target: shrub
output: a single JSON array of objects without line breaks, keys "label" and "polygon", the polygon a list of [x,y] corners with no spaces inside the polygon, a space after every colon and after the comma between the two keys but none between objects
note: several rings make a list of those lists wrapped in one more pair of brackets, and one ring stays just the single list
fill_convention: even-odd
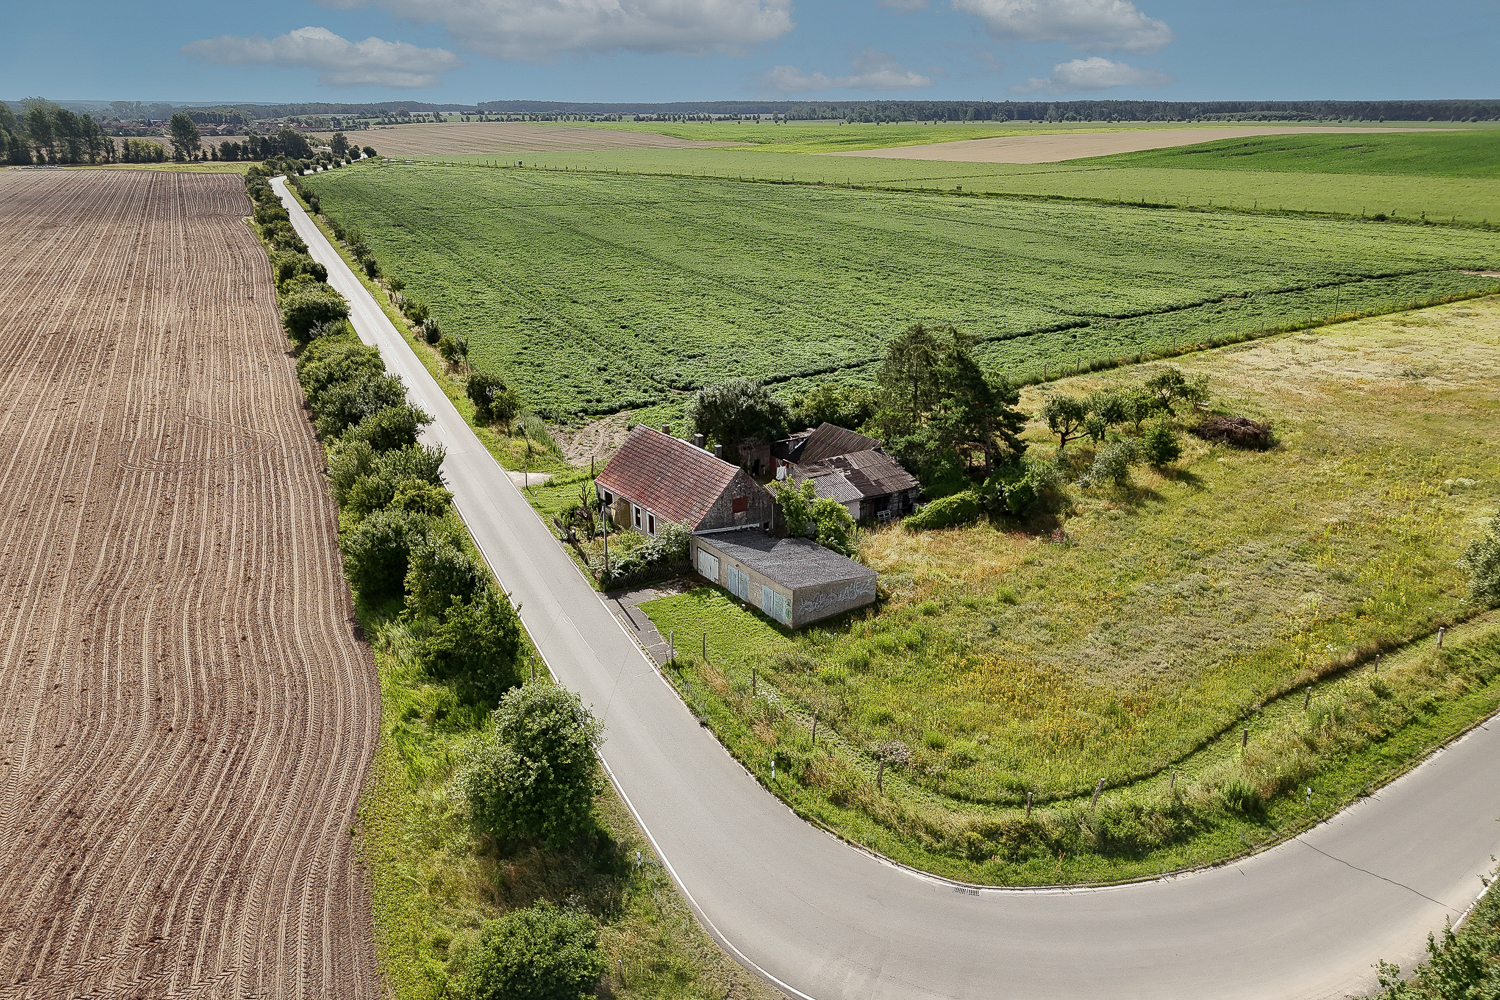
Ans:
[{"label": "shrub", "polygon": [[380,373],[366,373],[354,379],[334,383],[309,401],[317,430],[326,438],[341,436],[347,429],[379,411],[405,404],[405,390],[399,379]]},{"label": "shrub", "polygon": [[327,470],[331,493],[336,503],[341,507],[345,505],[352,487],[359,478],[368,474],[373,466],[374,450],[367,441],[347,441],[339,443],[331,450]]},{"label": "shrub", "polygon": [[399,511],[379,510],[367,517],[355,528],[342,534],[339,539],[339,547],[344,556],[345,572],[355,590],[367,601],[375,601],[399,594],[407,574],[411,548],[422,540],[430,523],[426,517]]},{"label": "shrub", "polygon": [[450,364],[458,365],[466,362],[469,350],[467,338],[456,335],[443,335],[437,342],[436,347],[443,359]]},{"label": "shrub", "polygon": [[339,339],[325,338],[315,340],[304,349],[297,361],[297,376],[306,396],[311,400],[319,396],[331,385],[339,382],[350,381],[372,374],[382,374],[386,369],[377,349],[365,346],[352,338]]},{"label": "shrub", "polygon": [[429,307],[426,301],[412,295],[408,295],[403,298],[401,310],[411,322],[419,326],[425,323],[430,313]]},{"label": "shrub", "polygon": [[856,523],[846,508],[835,500],[815,497],[815,484],[809,479],[796,485],[787,479],[773,483],[773,490],[777,506],[787,526],[788,533],[794,537],[812,536],[820,545],[846,556],[853,556],[855,549]]},{"label": "shrub", "polygon": [[[616,551],[610,565],[599,573],[601,586],[610,589],[674,573],[687,568],[691,533],[686,525],[658,522],[658,535],[650,541],[629,550],[623,556]],[[627,540],[634,534],[627,532],[620,537]]]},{"label": "shrub", "polygon": [[519,409],[516,396],[499,376],[476,371],[469,375],[466,385],[467,396],[474,405],[477,419],[485,423],[499,423],[507,425],[514,419]]},{"label": "shrub", "polygon": [[429,672],[438,678],[459,678],[486,702],[494,703],[508,690],[520,684],[522,680],[517,662],[521,639],[520,622],[509,600],[487,585],[468,602],[453,600],[438,621],[423,632],[420,642],[421,658]]},{"label": "shrub", "polygon": [[291,279],[299,275],[308,275],[316,282],[326,282],[327,276],[326,268],[307,254],[290,251],[271,251],[269,255],[275,280],[279,290]]},{"label": "shrub", "polygon": [[1271,423],[1254,421],[1242,416],[1213,416],[1204,420],[1191,429],[1193,434],[1207,441],[1226,444],[1239,448],[1258,450],[1266,450],[1275,444]]},{"label": "shrub", "polygon": [[1500,606],[1500,513],[1490,521],[1487,535],[1471,542],[1466,548],[1459,564],[1470,573],[1469,598],[1480,605]]},{"label": "shrub", "polygon": [[902,524],[908,529],[917,531],[941,529],[973,522],[983,516],[984,509],[978,494],[973,491],[963,491],[927,504],[922,510],[903,520]]},{"label": "shrub", "polygon": [[407,479],[400,482],[395,491],[390,504],[391,509],[423,514],[433,517],[441,516],[452,501],[452,493],[441,486],[430,482],[412,479]]},{"label": "shrub", "polygon": [[431,532],[422,541],[411,548],[405,583],[407,608],[414,614],[437,619],[455,601],[468,602],[489,585],[488,571],[448,539]]},{"label": "shrub", "polygon": [[253,210],[252,217],[256,225],[265,226],[278,222],[289,223],[291,218],[283,206],[278,201],[266,200],[256,204]]},{"label": "shrub", "polygon": [[375,451],[384,452],[414,446],[421,428],[432,422],[433,417],[407,403],[398,406],[385,408],[364,418],[345,433],[347,439],[368,441]]},{"label": "shrub", "polygon": [[1182,450],[1172,426],[1167,420],[1157,421],[1148,431],[1141,442],[1142,454],[1147,462],[1158,468],[1169,465],[1180,457]]},{"label": "shrub", "polygon": [[289,222],[275,221],[266,226],[262,227],[262,236],[273,250],[292,251],[299,253],[307,253],[307,246],[296,234]]},{"label": "shrub", "polygon": [[1107,444],[1097,452],[1089,472],[1079,479],[1079,485],[1086,487],[1102,485],[1124,486],[1130,482],[1130,466],[1139,462],[1142,457],[1142,446],[1134,440],[1121,440]]},{"label": "shrub", "polygon": [[348,318],[349,312],[348,303],[341,295],[328,286],[319,284],[313,287],[298,289],[284,299],[282,306],[282,316],[283,324],[294,341],[303,344],[313,339],[313,327]]},{"label": "shrub", "polygon": [[494,714],[494,737],[478,746],[459,774],[459,785],[468,805],[472,822],[480,830],[506,841],[536,841],[553,850],[568,845],[593,827],[593,798],[604,788],[596,755],[603,738],[603,725],[592,716],[576,694],[555,684],[526,684],[504,694]]},{"label": "shrub", "polygon": [[1028,461],[1021,465],[1004,468],[995,474],[977,492],[985,509],[993,515],[1005,515],[1023,519],[1059,504],[1062,477],[1055,463],[1041,461]]},{"label": "shrub", "polygon": [[444,456],[440,448],[413,446],[378,454],[365,442],[351,442],[349,446],[340,448],[336,460],[330,463],[330,481],[333,493],[342,508],[360,517],[393,504],[402,487],[409,483],[424,483],[441,488],[440,466]]},{"label": "shrub", "polygon": [[437,345],[441,340],[443,335],[441,329],[440,323],[435,316],[429,316],[421,326],[421,331],[424,341],[430,345]]},{"label": "shrub", "polygon": [[599,948],[597,928],[589,914],[575,909],[562,910],[545,901],[528,908],[517,910],[484,925],[477,942],[470,951],[456,989],[461,1000],[587,1000],[609,965]]}]

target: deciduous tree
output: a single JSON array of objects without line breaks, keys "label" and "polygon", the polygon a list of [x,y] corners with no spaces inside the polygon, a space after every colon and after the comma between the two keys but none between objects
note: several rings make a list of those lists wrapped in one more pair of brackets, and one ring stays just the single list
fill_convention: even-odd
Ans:
[{"label": "deciduous tree", "polygon": [[603,728],[574,693],[552,683],[533,683],[512,690],[503,697],[494,715],[494,738],[475,751],[459,778],[475,827],[504,841],[536,841],[549,848],[563,848],[593,827],[593,799],[603,788],[596,754],[603,740]]}]

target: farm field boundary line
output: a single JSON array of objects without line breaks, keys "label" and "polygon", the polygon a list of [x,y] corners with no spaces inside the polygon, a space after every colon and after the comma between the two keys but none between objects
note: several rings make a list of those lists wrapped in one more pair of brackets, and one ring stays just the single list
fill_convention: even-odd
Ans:
[{"label": "farm field boundary line", "polygon": [[[446,162],[417,159],[401,164],[392,159],[387,166],[414,165],[433,167],[473,167],[487,169],[609,176],[635,176],[682,180],[709,180],[750,184],[839,189],[857,191],[938,195],[960,198],[1091,205],[1200,213],[1375,222],[1368,215],[1317,209],[1247,206],[1230,203],[1211,204],[1132,198],[1015,190],[964,190],[960,187],[924,186],[930,182],[994,181],[1003,176],[986,172],[839,182],[786,176],[776,177],[724,172],[533,165],[522,167],[513,165],[458,161]],[[1430,219],[1420,216],[1389,216],[1381,224],[1494,231],[1500,228],[1500,222]],[[1081,160],[1075,168],[1028,172],[1018,176],[1028,178],[1052,175],[1067,177],[1087,173],[1107,174],[1130,167],[1085,166]],[[1410,180],[1394,174],[1390,180]]]},{"label": "farm field boundary line", "polygon": [[370,655],[355,636],[316,445],[301,411],[263,253],[243,221],[249,207],[238,179],[199,173],[60,171],[0,174],[0,235],[8,249],[0,280],[13,306],[0,322],[1,437],[8,457],[0,474],[0,511],[24,529],[0,554],[12,611],[0,626],[0,727],[10,751],[0,761],[0,895],[8,902],[0,921],[0,996],[11,998],[110,993],[378,997],[367,889],[348,834],[371,755],[378,698]]},{"label": "farm field boundary line", "polygon": [[[1117,888],[1047,893],[959,892],[935,879],[915,877],[846,847],[800,820],[748,777],[667,687],[451,407],[435,407],[434,437],[448,445],[450,485],[501,581],[522,604],[528,630],[558,676],[594,705],[609,729],[604,756],[639,820],[701,913],[736,953],[806,996],[895,998],[980,996],[1002,979],[1025,996],[1054,997],[1106,992],[1114,996],[1213,995],[1228,997],[1336,996],[1372,985],[1371,966],[1380,957],[1407,963],[1420,955],[1425,934],[1466,909],[1500,842],[1488,806],[1500,792],[1500,728],[1478,729],[1402,779],[1311,832],[1239,864],[1183,878]],[[394,368],[421,397],[426,374],[393,331],[378,333],[387,320],[297,206],[287,201],[300,232],[350,298],[364,335],[380,337]],[[1241,947],[1247,937],[1274,946],[1274,961]],[[1427,843],[1419,858],[1396,845]],[[1418,901],[1394,882],[1419,888]]]},{"label": "farm field boundary line", "polygon": [[1165,130],[1133,130],[1091,134],[1033,135],[973,139],[928,145],[908,145],[876,150],[845,150],[815,154],[827,156],[850,156],[968,162],[1019,163],[1023,164],[1062,162],[1099,156],[1201,144],[1210,141],[1277,135],[1405,133],[1428,130],[1414,128],[1380,127],[1317,126],[1311,127],[1285,126],[1234,127],[1230,126]]}]

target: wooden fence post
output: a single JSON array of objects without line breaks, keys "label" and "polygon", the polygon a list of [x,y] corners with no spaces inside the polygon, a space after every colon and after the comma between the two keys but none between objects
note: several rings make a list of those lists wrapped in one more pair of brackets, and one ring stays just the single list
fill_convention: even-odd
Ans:
[{"label": "wooden fence post", "polygon": [[1093,793],[1090,807],[1091,813],[1094,811],[1098,798],[1102,790],[1104,783],[1104,779],[1100,778]]}]

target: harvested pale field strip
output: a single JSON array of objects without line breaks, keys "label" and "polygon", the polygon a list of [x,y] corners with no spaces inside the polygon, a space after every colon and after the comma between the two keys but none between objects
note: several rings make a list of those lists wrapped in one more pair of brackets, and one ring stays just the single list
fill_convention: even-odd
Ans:
[{"label": "harvested pale field strip", "polygon": [[682,139],[657,133],[618,131],[583,127],[505,122],[460,122],[444,124],[414,124],[347,133],[351,144],[370,145],[386,156],[421,155],[452,155],[521,152],[543,152],[710,148],[745,144]]},{"label": "harvested pale field strip", "polygon": [[1414,128],[1261,126],[1253,127],[1215,127],[995,137],[942,143],[856,151],[841,151],[818,155],[986,163],[1039,164],[1115,154],[1190,145],[1219,140],[1276,135],[1347,133],[1351,134],[1428,131]]},{"label": "harvested pale field strip", "polygon": [[366,882],[350,840],[357,803],[378,730],[378,688],[369,651],[356,638],[336,544],[335,513],[321,477],[321,452],[303,416],[263,252],[241,219],[250,210],[238,177],[123,171],[0,172],[0,291],[9,306],[0,320],[0,828],[0,996],[375,997],[379,995]]}]

